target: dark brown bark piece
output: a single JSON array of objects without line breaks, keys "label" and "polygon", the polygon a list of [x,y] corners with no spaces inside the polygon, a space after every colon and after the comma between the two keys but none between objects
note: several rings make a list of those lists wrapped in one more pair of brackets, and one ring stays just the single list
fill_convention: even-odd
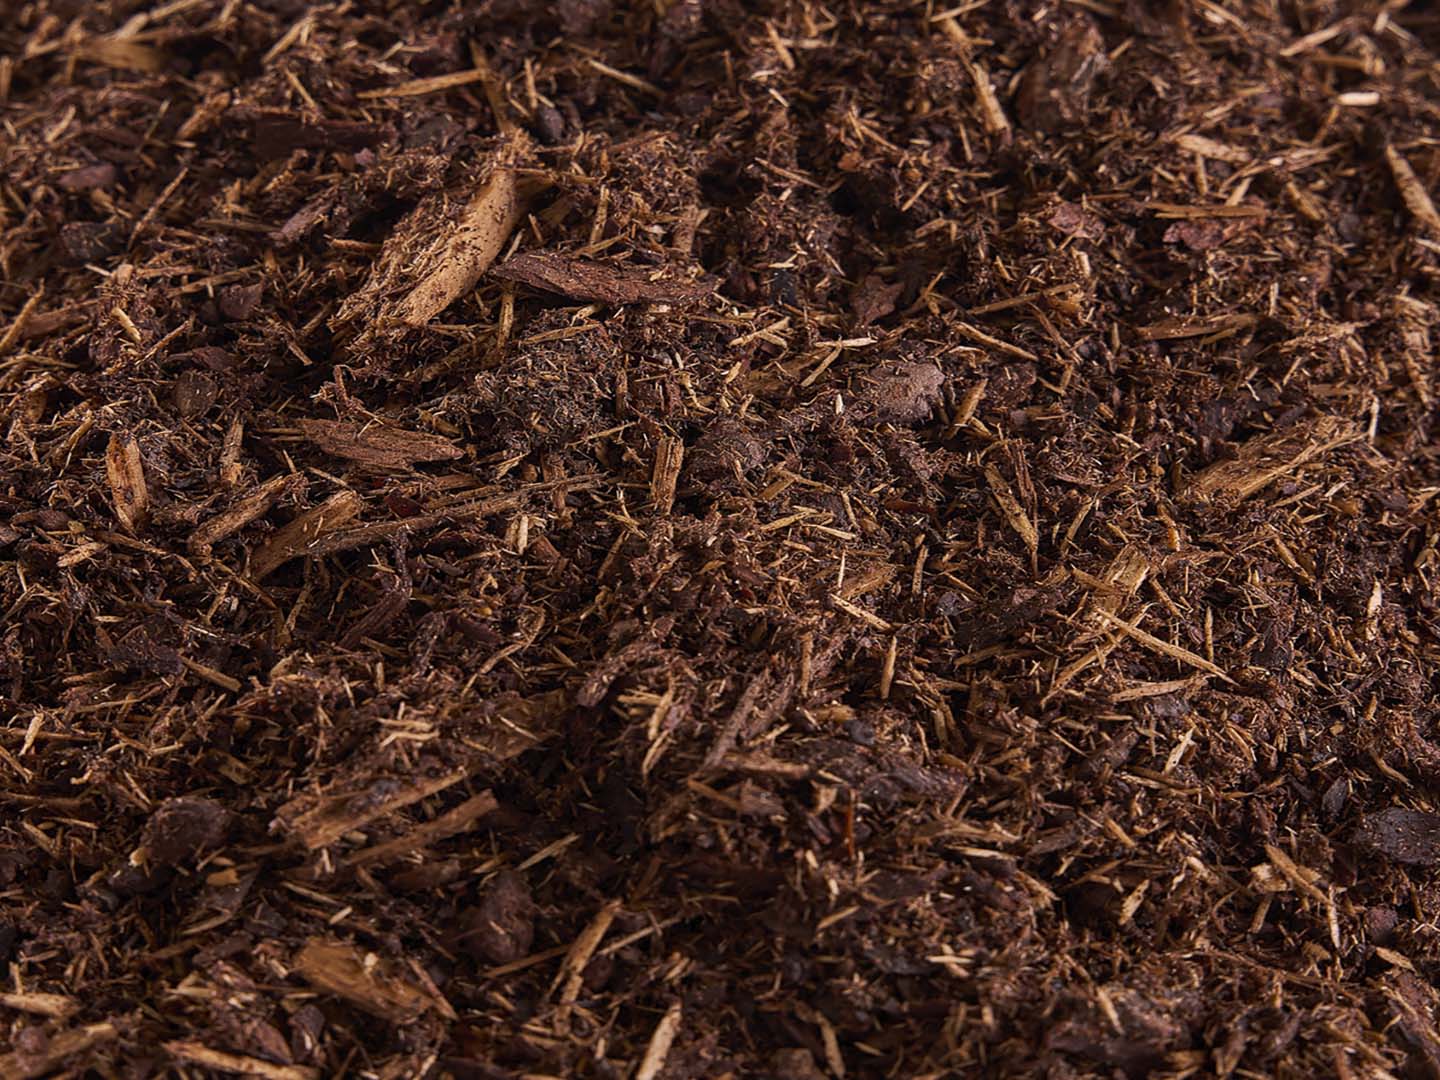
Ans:
[{"label": "dark brown bark piece", "polygon": [[60,229],[60,246],[66,258],[78,265],[101,262],[124,249],[126,237],[125,230],[115,222],[70,222]]},{"label": "dark brown bark piece", "polygon": [[152,862],[167,866],[178,865],[203,850],[212,849],[221,844],[226,837],[231,815],[222,805],[210,799],[195,797],[179,797],[165,801],[149,819],[142,836],[142,844]]},{"label": "dark brown bark piece", "polygon": [[1402,864],[1420,866],[1440,865],[1440,814],[1406,809],[1397,807],[1365,815],[1352,837],[1353,841],[1359,847]]},{"label": "dark brown bark piece", "polygon": [[113,164],[105,162],[89,166],[83,166],[64,173],[58,180],[59,186],[68,191],[82,191],[109,187],[116,180],[117,170]]},{"label": "dark brown bark piece", "polygon": [[219,391],[219,387],[216,381],[198,370],[187,370],[177,378],[174,385],[173,396],[177,411],[186,419],[192,419],[206,413],[216,401]]},{"label": "dark brown bark piece", "polygon": [[378,423],[362,423],[320,420],[302,420],[299,425],[307,437],[328,453],[376,469],[405,469],[417,463],[452,460],[463,456],[463,451],[447,439]]},{"label": "dark brown bark piece", "polygon": [[264,283],[257,282],[249,284],[225,286],[219,292],[217,302],[218,309],[224,318],[231,321],[241,321],[249,318],[259,305],[264,292]]},{"label": "dark brown bark piece", "polygon": [[912,424],[924,421],[932,414],[941,397],[945,379],[944,373],[933,363],[913,361],[892,365],[885,365],[873,376],[874,388],[872,398],[877,419],[899,424]]},{"label": "dark brown bark piece", "polygon": [[1103,238],[1105,230],[1104,221],[1096,214],[1080,205],[1069,202],[1062,202],[1048,215],[1047,222],[1065,235],[1093,241],[1097,241]]},{"label": "dark brown bark piece", "polygon": [[1083,123],[1087,115],[1094,81],[1106,61],[1104,41],[1095,25],[1086,18],[1076,22],[1047,54],[1032,61],[1025,71],[1016,98],[1017,117],[1024,128],[1046,132],[1057,132],[1072,124]]},{"label": "dark brown bark piece", "polygon": [[383,129],[374,124],[327,120],[304,119],[288,112],[264,111],[254,115],[252,145],[258,157],[267,160],[286,157],[298,149],[323,149],[358,150],[376,143],[383,136]]},{"label": "dark brown bark piece", "polygon": [[1167,243],[1181,244],[1193,251],[1208,251],[1219,247],[1224,243],[1226,232],[1223,222],[1213,219],[1176,222],[1168,227],[1163,237]]},{"label": "dark brown bark piece", "polygon": [[529,954],[534,940],[534,924],[536,909],[527,883],[521,875],[505,869],[496,874],[484,887],[476,904],[466,912],[461,921],[460,947],[478,960],[494,965],[509,963]]},{"label": "dark brown bark piece", "polygon": [[369,958],[360,950],[346,943],[332,939],[317,937],[309,940],[295,957],[294,966],[297,973],[317,989],[344,999],[370,1014],[395,1024],[406,1024],[414,1021],[437,1004],[433,999],[397,973],[392,965]]},{"label": "dark brown bark piece", "polygon": [[642,267],[624,267],[550,253],[523,253],[493,268],[492,276],[574,299],[616,304],[647,302],[674,302],[698,299],[710,294],[714,287],[671,278]]},{"label": "dark brown bark piece", "polygon": [[891,314],[895,310],[897,302],[905,287],[903,282],[888,283],[877,274],[868,274],[857,285],[851,299],[851,305],[856,317],[856,326],[864,327]]}]

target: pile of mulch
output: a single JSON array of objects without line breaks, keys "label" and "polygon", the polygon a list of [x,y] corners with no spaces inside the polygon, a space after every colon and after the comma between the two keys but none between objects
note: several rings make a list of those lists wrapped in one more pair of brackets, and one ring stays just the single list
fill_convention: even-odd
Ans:
[{"label": "pile of mulch", "polygon": [[27,0],[0,23],[0,1076],[516,1077],[1440,1076],[1440,824],[1437,279],[1440,268],[1440,15],[1406,0],[918,2],[202,0]]}]

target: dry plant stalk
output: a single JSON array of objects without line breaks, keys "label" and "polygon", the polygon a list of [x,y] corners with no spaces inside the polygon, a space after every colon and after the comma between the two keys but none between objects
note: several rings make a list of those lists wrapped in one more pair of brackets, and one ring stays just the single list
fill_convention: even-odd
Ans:
[{"label": "dry plant stalk", "polygon": [[489,72],[483,69],[470,70],[413,80],[390,87],[360,92],[356,97],[361,100],[373,100],[402,97],[421,96],[484,81],[489,77]]},{"label": "dry plant stalk", "polygon": [[1011,125],[994,90],[989,73],[985,66],[977,62],[971,62],[966,65],[976,91],[983,125],[987,133],[998,137],[1003,141],[1008,141],[1011,131]]},{"label": "dry plant stalk", "polygon": [[1033,563],[1038,552],[1039,534],[1030,517],[1012,493],[1009,486],[997,470],[992,466],[986,466],[985,475],[993,497],[1010,525],[1021,538],[1030,554]]},{"label": "dry plant stalk", "polygon": [[585,968],[620,910],[620,901],[612,900],[607,903],[584,929],[572,944],[553,985],[560,986],[559,1002],[563,1005],[573,1004],[579,996]]},{"label": "dry plant stalk", "polygon": [[497,808],[498,802],[489,790],[472,797],[453,809],[393,840],[369,847],[346,858],[345,864],[351,866],[365,866],[380,865],[431,845],[441,840],[468,830],[479,819]]},{"label": "dry plant stalk", "polygon": [[1195,653],[1182,647],[1173,644],[1139,629],[1134,623],[1127,622],[1116,615],[1103,611],[1097,612],[1104,621],[1147,648],[1222,679],[1227,682],[1232,681],[1221,668]]},{"label": "dry plant stalk", "polygon": [[654,1080],[663,1069],[670,1050],[679,1031],[683,1013],[681,1002],[676,1002],[667,1011],[658,1022],[635,1074],[634,1080]]}]

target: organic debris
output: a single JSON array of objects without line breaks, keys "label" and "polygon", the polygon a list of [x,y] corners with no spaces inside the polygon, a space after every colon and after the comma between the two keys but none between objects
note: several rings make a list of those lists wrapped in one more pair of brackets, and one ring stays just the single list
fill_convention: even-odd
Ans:
[{"label": "organic debris", "polygon": [[32,0],[0,18],[0,553],[0,1076],[509,1078],[1410,1076],[1440,1074],[1440,729],[1440,460],[1434,343],[1440,328],[1440,16],[1406,0],[740,3],[735,0],[441,4]]}]

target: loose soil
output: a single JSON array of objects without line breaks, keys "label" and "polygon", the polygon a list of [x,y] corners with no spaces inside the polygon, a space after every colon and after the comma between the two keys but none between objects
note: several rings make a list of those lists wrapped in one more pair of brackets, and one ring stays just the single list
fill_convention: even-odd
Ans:
[{"label": "loose soil", "polygon": [[11,0],[0,14],[0,1008],[0,1076],[521,1077],[1440,1076],[1440,794],[1436,282],[1440,267],[1440,15],[1404,0],[743,3],[733,0],[383,3],[378,0]]}]

